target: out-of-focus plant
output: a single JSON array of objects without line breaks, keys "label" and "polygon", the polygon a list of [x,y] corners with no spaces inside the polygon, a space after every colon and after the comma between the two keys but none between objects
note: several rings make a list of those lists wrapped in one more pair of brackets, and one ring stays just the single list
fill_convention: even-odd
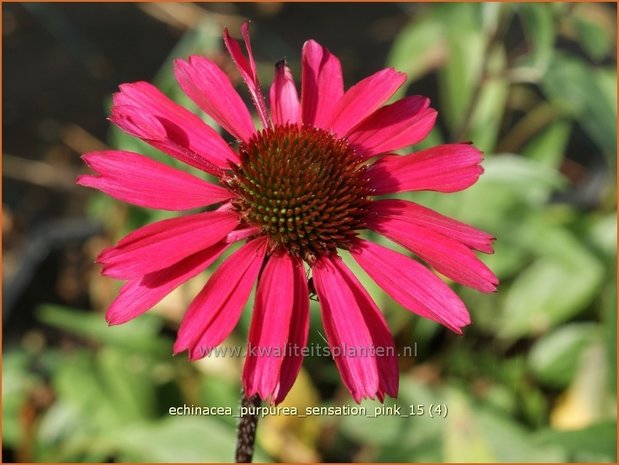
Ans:
[{"label": "out-of-focus plant", "polygon": [[[614,6],[607,4],[485,4],[401,5],[411,19],[395,39],[386,63],[409,74],[408,86],[399,93],[434,95],[434,106],[439,109],[439,126],[419,148],[444,142],[471,140],[486,153],[485,173],[472,189],[447,197],[423,193],[403,196],[493,233],[497,238],[494,255],[483,258],[501,279],[500,291],[490,297],[460,288],[474,321],[462,338],[447,334],[437,325],[405,314],[368,279],[361,281],[385,313],[399,346],[417,345],[417,357],[401,359],[402,376],[399,399],[389,402],[409,414],[409,405],[447,405],[447,417],[275,417],[263,419],[257,443],[275,460],[443,461],[616,461],[616,178],[616,79]],[[4,442],[33,461],[177,461],[230,460],[234,441],[234,419],[227,417],[170,417],[166,409],[179,404],[237,406],[239,360],[219,359],[191,366],[184,360],[171,357],[171,339],[164,328],[176,325],[192,294],[181,289],[159,305],[159,316],[144,317],[124,327],[104,328],[103,317],[47,307],[40,312],[41,321],[79,336],[84,343],[71,348],[38,350],[27,347],[5,351],[3,394]],[[302,376],[286,402],[295,406],[349,404],[351,399],[338,387],[336,371],[329,359],[307,358]],[[185,35],[153,81],[171,97],[199,113],[175,84],[170,69],[171,58],[197,53],[218,56],[220,28],[207,20]],[[93,195],[91,213],[105,221],[114,239],[144,223],[162,219],[162,213],[127,206],[101,195]],[[168,164],[176,161],[113,128],[109,145],[146,154]],[[310,344],[322,344],[317,307],[312,309]],[[102,311],[112,294],[93,283],[93,299]],[[235,336],[241,342],[248,329],[250,312],[246,311]],[[254,48],[261,49],[260,22],[255,23]],[[49,392],[51,397],[41,408],[40,393]],[[370,414],[376,405],[365,403]]]}]

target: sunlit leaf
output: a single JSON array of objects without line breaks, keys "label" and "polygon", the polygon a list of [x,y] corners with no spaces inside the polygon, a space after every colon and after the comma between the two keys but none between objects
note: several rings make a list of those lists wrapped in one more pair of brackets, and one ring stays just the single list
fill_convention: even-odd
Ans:
[{"label": "sunlit leaf", "polygon": [[[504,305],[503,318],[503,326],[500,334],[504,337],[517,337],[542,333],[561,322],[565,321],[585,309],[595,295],[602,277],[602,270],[596,262],[591,261],[588,266],[572,266],[555,259],[544,257],[538,259],[521,273],[517,277],[507,292]],[[569,255],[569,248],[564,252]]]},{"label": "sunlit leaf", "polygon": [[557,430],[575,430],[588,427],[598,422],[610,419],[616,419],[616,405],[612,404],[616,402],[615,394],[611,395],[608,389],[608,362],[605,349],[602,343],[598,341],[594,341],[587,347],[579,361],[578,371],[568,390],[560,397],[550,416],[551,425]]},{"label": "sunlit leaf", "polygon": [[557,387],[565,387],[571,380],[575,373],[580,361],[584,348],[593,340],[600,335],[599,325],[592,323],[573,323],[561,327],[539,339],[532,348],[529,355],[529,363],[537,378],[547,385]]}]

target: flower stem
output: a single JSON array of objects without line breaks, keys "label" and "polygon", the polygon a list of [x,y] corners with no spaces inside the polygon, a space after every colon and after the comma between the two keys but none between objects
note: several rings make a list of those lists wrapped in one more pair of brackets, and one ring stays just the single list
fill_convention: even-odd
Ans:
[{"label": "flower stem", "polygon": [[237,442],[235,463],[251,463],[254,450],[254,445],[258,419],[256,412],[256,407],[260,406],[260,399],[256,394],[249,399],[242,392],[241,405],[241,411],[244,412],[239,421],[237,429]]}]

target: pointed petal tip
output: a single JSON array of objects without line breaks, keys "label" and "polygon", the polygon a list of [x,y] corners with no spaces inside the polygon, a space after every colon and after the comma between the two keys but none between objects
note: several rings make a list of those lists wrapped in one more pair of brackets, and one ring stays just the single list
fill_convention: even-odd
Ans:
[{"label": "pointed petal tip", "polygon": [[189,349],[189,345],[186,341],[182,341],[179,339],[179,335],[177,333],[177,337],[174,343],[173,348],[173,355],[177,355]]},{"label": "pointed petal tip", "polygon": [[93,177],[90,175],[78,175],[75,179],[75,183],[78,185],[86,187],[88,187],[86,179]]}]

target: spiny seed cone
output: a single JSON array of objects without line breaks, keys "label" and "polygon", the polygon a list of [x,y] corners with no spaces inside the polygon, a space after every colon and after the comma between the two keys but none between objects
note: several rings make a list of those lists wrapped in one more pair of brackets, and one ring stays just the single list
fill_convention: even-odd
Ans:
[{"label": "spiny seed cone", "polygon": [[336,138],[325,130],[309,126],[284,125],[265,129],[254,134],[250,140],[239,147],[241,163],[233,166],[230,174],[224,182],[238,196],[232,203],[246,222],[259,227],[262,233],[268,236],[272,247],[286,251],[313,264],[317,257],[335,253],[337,248],[349,249],[358,229],[366,228],[364,220],[368,211],[370,190],[365,165],[345,140]]}]

